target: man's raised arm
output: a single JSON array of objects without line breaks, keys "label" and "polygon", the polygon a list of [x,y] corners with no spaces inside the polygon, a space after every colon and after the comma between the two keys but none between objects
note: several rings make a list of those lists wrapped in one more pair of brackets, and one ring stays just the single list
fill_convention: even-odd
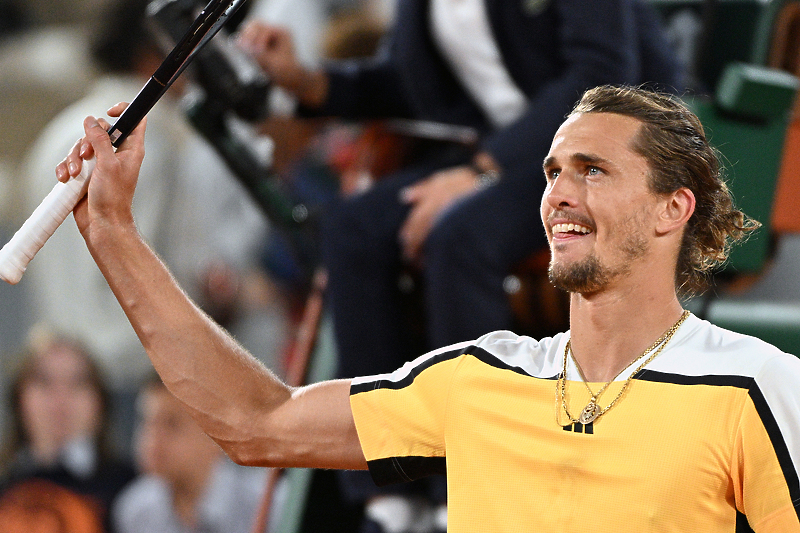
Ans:
[{"label": "man's raised arm", "polygon": [[[134,328],[156,369],[171,392],[188,406],[201,426],[236,462],[247,465],[362,469],[366,468],[350,410],[348,380],[331,381],[297,389],[288,387],[239,345],[188,298],[156,255],[143,240],[135,226],[130,206],[144,153],[144,123],[140,124],[115,153],[105,129],[108,125],[89,116],[84,123],[86,136],[55,171],[62,182],[80,171],[81,159],[96,154],[97,162],[86,197],[74,209],[75,219],[91,253]],[[120,104],[108,111],[111,116],[118,116],[125,105]]]}]

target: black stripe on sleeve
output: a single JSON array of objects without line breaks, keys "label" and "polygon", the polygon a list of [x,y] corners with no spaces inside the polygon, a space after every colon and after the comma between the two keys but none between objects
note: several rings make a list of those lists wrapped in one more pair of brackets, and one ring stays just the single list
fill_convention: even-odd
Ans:
[{"label": "black stripe on sleeve", "polygon": [[392,457],[373,460],[368,462],[369,471],[375,483],[379,486],[383,486],[394,483],[413,481],[420,478],[433,475],[446,473],[446,459],[441,457],[407,456],[405,457]]},{"label": "black stripe on sleeve", "polygon": [[[464,352],[468,353],[477,359],[486,364],[493,367],[504,370],[508,370],[524,376],[531,376],[530,373],[519,367],[506,364],[496,356],[485,350],[479,347],[471,346]],[[552,378],[546,378],[549,379],[556,379],[557,375]]]},{"label": "black stripe on sleeve", "polygon": [[465,355],[470,355],[490,366],[505,370],[509,370],[522,375],[531,376],[528,372],[519,367],[508,365],[494,355],[482,348],[472,345],[459,350],[446,351],[424,360],[417,366],[411,369],[407,376],[397,381],[382,379],[351,385],[350,394],[352,395],[377,389],[387,389],[398,390],[410,385],[417,376],[426,369],[439,363]]},{"label": "black stripe on sleeve", "polygon": [[756,410],[769,436],[780,465],[783,472],[796,513],[800,523],[800,482],[797,471],[793,462],[787,445],[781,433],[780,428],[771,411],[760,389],[754,382],[749,391],[750,397],[754,404]]},{"label": "black stripe on sleeve", "polygon": [[350,393],[352,395],[377,389],[389,389],[396,390],[404,388],[412,383],[416,376],[423,372],[426,369],[441,362],[456,358],[464,354],[468,349],[462,350],[458,350],[446,351],[429,358],[421,362],[418,366],[411,368],[407,376],[397,381],[393,381],[385,379],[379,379],[357,384],[351,384]]}]

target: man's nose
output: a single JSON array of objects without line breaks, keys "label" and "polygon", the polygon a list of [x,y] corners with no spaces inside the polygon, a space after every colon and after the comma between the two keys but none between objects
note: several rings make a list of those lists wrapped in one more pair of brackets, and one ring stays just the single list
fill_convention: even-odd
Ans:
[{"label": "man's nose", "polygon": [[559,177],[552,181],[545,192],[545,199],[549,206],[555,209],[560,207],[573,206],[577,205],[578,189],[576,179],[564,171]]}]

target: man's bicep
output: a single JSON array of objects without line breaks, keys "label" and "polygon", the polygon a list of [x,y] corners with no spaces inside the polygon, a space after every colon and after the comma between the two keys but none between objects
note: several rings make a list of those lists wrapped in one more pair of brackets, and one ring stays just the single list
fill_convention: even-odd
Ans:
[{"label": "man's bicep", "polygon": [[291,466],[321,468],[352,469],[366,469],[367,465],[359,441],[350,405],[350,380],[334,380],[311,385],[294,390],[290,399],[272,413],[269,424],[273,431],[278,431],[281,435],[279,447],[280,451],[276,466]]}]

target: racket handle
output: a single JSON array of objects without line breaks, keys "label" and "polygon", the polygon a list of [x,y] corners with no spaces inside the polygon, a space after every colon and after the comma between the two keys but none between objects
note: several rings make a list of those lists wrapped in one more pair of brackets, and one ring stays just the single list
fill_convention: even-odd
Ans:
[{"label": "racket handle", "polygon": [[58,182],[55,186],[16,233],[0,250],[0,279],[12,284],[18,283],[26,269],[28,264],[49,238],[63,222],[81,198],[86,194],[91,174],[97,161],[93,158],[83,161],[82,168],[79,175],[64,182]]}]

